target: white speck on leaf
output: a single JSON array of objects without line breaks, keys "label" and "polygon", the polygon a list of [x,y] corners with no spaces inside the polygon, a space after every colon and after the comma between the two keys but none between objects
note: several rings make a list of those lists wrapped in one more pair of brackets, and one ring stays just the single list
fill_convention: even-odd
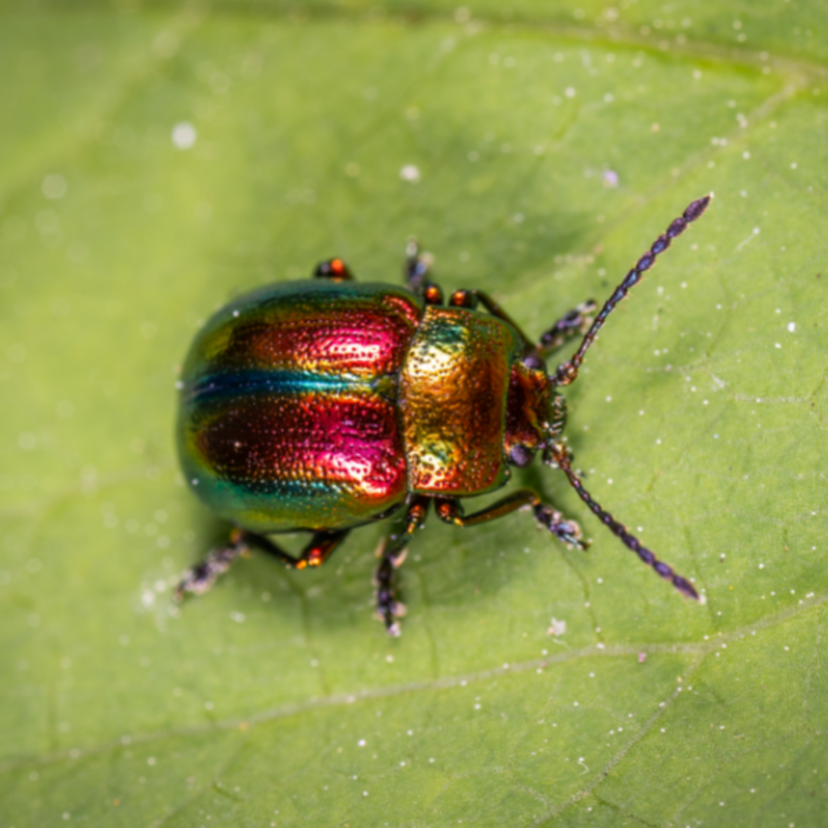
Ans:
[{"label": "white speck on leaf", "polygon": [[172,141],[174,146],[181,150],[186,150],[193,147],[197,139],[197,132],[194,126],[188,122],[180,122],[173,127],[172,134]]},{"label": "white speck on leaf", "polygon": [[565,634],[567,625],[565,621],[557,619],[553,617],[550,622],[550,626],[547,632],[550,635],[560,636]]},{"label": "white speck on leaf", "polygon": [[402,180],[412,183],[420,182],[421,176],[420,170],[415,165],[409,164],[402,167],[399,174]]}]

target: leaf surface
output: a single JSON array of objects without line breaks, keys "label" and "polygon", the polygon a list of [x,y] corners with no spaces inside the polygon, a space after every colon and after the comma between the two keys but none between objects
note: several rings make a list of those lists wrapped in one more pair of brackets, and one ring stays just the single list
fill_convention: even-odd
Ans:
[{"label": "leaf surface", "polygon": [[[183,12],[165,4],[8,5],[0,14],[4,125],[0,156],[0,609],[0,825],[217,826],[819,825],[826,808],[825,523],[826,381],[827,32],[818,7],[792,3],[635,3],[628,7],[484,1],[469,10],[438,2],[380,7],[360,2],[289,5],[227,2]],[[361,279],[399,282],[403,243],[414,234],[433,252],[441,285],[488,290],[534,336],[588,296],[602,301],[687,203],[712,190],[716,200],[610,319],[568,395],[570,444],[596,498],[705,593],[706,606],[684,601],[598,524],[558,472],[533,467],[515,475],[580,523],[594,543],[587,554],[560,548],[522,512],[468,532],[432,523],[415,538],[399,579],[409,611],[401,640],[388,640],[372,617],[372,574],[382,526],[356,530],[326,568],[289,574],[257,556],[242,561],[207,595],[176,609],[170,595],[179,574],[228,531],[197,504],[180,479],[172,437],[177,369],[199,324],[227,299],[267,282],[306,277],[318,260],[341,254]]]}]

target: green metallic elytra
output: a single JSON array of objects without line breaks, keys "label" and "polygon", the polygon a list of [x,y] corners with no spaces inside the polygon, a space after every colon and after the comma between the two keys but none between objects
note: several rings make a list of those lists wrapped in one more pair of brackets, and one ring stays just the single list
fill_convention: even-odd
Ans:
[{"label": "green metallic elytra", "polygon": [[[380,283],[341,282],[322,280],[305,280],[270,285],[239,297],[215,313],[200,330],[189,351],[182,373],[182,382],[191,384],[218,370],[251,369],[275,370],[281,367],[308,371],[315,370],[338,378],[343,375],[376,376],[399,366],[398,342],[384,341],[380,334],[398,329],[401,325],[413,335],[423,311],[424,301],[404,288]],[[332,342],[330,337],[347,336],[349,324],[362,328],[364,323],[374,331],[374,341],[378,348],[373,354],[356,351],[346,353],[351,345],[348,341]],[[328,341],[317,342],[322,329],[327,329]],[[335,320],[341,320],[346,327],[341,331],[332,327]]]},{"label": "green metallic elytra", "polygon": [[322,280],[275,285],[240,298],[218,312],[200,332],[185,363],[178,426],[178,445],[182,467],[194,491],[215,513],[247,529],[260,532],[335,529],[361,524],[401,504],[407,493],[404,455],[396,402],[399,372],[422,313],[422,301],[402,288],[373,284],[341,283]]}]

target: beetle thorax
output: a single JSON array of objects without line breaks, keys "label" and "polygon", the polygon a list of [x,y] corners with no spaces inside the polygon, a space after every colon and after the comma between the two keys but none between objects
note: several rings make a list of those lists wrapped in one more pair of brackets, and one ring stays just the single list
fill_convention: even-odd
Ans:
[{"label": "beetle thorax", "polygon": [[475,495],[498,488],[508,477],[503,450],[506,425],[506,402],[509,395],[510,368],[521,343],[512,328],[501,320],[466,309],[428,306],[410,346],[400,377],[399,404],[402,422],[409,490],[418,494],[457,497]]}]

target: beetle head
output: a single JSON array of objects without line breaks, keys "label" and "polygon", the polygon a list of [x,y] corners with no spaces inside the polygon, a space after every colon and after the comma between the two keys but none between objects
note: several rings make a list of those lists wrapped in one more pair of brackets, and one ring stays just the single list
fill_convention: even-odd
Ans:
[{"label": "beetle head", "polygon": [[530,464],[536,450],[545,446],[552,398],[552,394],[545,364],[541,358],[530,354],[522,360],[515,361],[511,368],[506,414],[506,427],[504,443],[504,450],[511,464],[521,467]]}]

